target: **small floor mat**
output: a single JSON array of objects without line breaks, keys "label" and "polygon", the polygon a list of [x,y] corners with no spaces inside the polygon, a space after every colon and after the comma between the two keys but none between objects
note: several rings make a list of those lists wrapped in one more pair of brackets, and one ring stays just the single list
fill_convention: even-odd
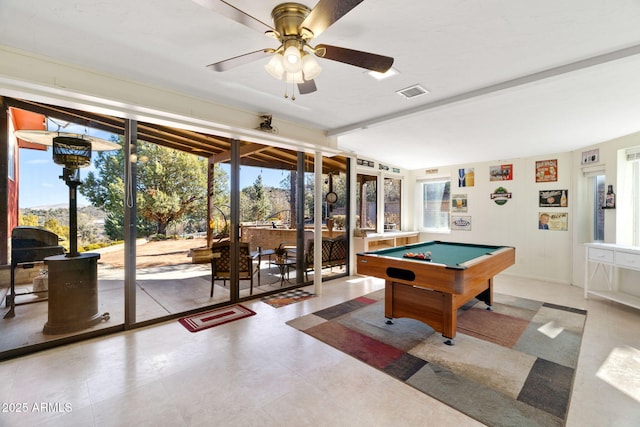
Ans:
[{"label": "small floor mat", "polygon": [[221,308],[184,317],[179,319],[180,323],[191,332],[196,332],[236,320],[255,315],[255,312],[239,304]]},{"label": "small floor mat", "polygon": [[278,308],[294,303],[298,302],[315,297],[316,295],[312,293],[299,289],[295,289],[268,296],[260,300],[276,308]]}]

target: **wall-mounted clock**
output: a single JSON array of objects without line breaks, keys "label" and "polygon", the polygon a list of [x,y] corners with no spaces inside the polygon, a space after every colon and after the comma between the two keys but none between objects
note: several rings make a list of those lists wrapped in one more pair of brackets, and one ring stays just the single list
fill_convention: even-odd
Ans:
[{"label": "wall-mounted clock", "polygon": [[336,202],[338,198],[337,194],[335,192],[331,191],[332,192],[327,193],[325,197],[325,200],[328,202],[326,203],[332,204]]}]

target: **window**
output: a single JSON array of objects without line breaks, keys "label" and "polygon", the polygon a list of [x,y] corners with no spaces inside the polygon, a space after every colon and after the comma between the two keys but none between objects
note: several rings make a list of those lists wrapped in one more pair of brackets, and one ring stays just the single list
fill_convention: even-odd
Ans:
[{"label": "window", "polygon": [[604,241],[604,230],[605,218],[604,211],[602,208],[605,204],[605,175],[597,175],[593,177],[593,219],[594,217],[593,226],[593,241]]},{"label": "window", "polygon": [[605,210],[601,208],[605,205],[606,190],[605,179],[605,169],[604,165],[587,165],[582,167],[583,175],[585,179],[585,194],[586,198],[585,202],[585,206],[592,206],[585,214],[589,213],[587,219],[591,226],[591,235],[586,238],[590,241],[605,241]]},{"label": "window", "polygon": [[436,180],[426,181],[422,183],[422,193],[423,215],[422,228],[429,229],[435,231],[450,231],[450,180],[446,179],[441,180]]},{"label": "window", "polygon": [[376,230],[377,226],[377,176],[360,174],[357,174],[356,201],[356,227],[358,228],[370,230]]},{"label": "window", "polygon": [[401,183],[401,179],[393,178],[384,178],[384,230],[401,230]]},{"label": "window", "polygon": [[632,217],[632,245],[636,246],[640,246],[640,165],[640,147],[634,147],[626,150],[626,155],[627,161],[631,163],[631,183],[630,187],[631,191]]},{"label": "window", "polygon": [[10,119],[9,123],[10,129],[9,128],[8,147],[8,178],[13,181],[15,181],[15,163],[16,159],[15,155],[16,145],[16,138],[14,135],[14,130],[12,121]]}]

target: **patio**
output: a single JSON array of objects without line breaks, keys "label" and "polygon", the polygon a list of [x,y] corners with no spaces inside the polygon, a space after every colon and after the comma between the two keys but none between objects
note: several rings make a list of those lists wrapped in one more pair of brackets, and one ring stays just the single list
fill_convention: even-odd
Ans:
[{"label": "patio", "polygon": [[[210,299],[211,279],[211,264],[194,264],[190,263],[152,266],[136,269],[136,322],[142,322],[186,311],[205,307],[230,301],[229,282],[224,287],[222,280],[215,280],[214,296]],[[0,353],[15,349],[123,324],[124,320],[124,268],[99,263],[98,274],[98,299],[99,313],[109,313],[110,318],[86,329],[69,333],[56,335],[46,335],[41,331],[48,319],[48,305],[43,296],[29,295],[16,297],[16,303],[35,302],[16,306],[14,318],[0,319],[0,327],[2,331],[0,342]],[[254,280],[253,297],[258,298],[265,294],[285,289],[291,283],[296,283],[296,272],[294,267],[289,272],[290,282],[285,281],[282,287],[280,269],[266,257],[260,262],[260,283],[257,282],[257,274]],[[240,284],[240,298],[249,296],[249,280],[242,280]],[[323,276],[345,273],[343,266],[323,270]],[[32,284],[16,285],[16,294],[32,291]],[[0,295],[4,314],[7,310],[3,300],[9,288],[0,288]],[[309,272],[309,280],[313,281],[313,272]]]}]

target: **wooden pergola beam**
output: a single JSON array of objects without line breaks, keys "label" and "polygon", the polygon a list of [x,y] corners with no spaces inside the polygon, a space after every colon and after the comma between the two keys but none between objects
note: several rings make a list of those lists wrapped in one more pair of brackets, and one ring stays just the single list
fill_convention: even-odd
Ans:
[{"label": "wooden pergola beam", "polygon": [[[242,158],[268,150],[270,147],[265,145],[252,143],[247,143],[240,146],[240,157]],[[226,151],[214,155],[214,163],[224,163],[230,161],[231,157],[231,150]]]}]

